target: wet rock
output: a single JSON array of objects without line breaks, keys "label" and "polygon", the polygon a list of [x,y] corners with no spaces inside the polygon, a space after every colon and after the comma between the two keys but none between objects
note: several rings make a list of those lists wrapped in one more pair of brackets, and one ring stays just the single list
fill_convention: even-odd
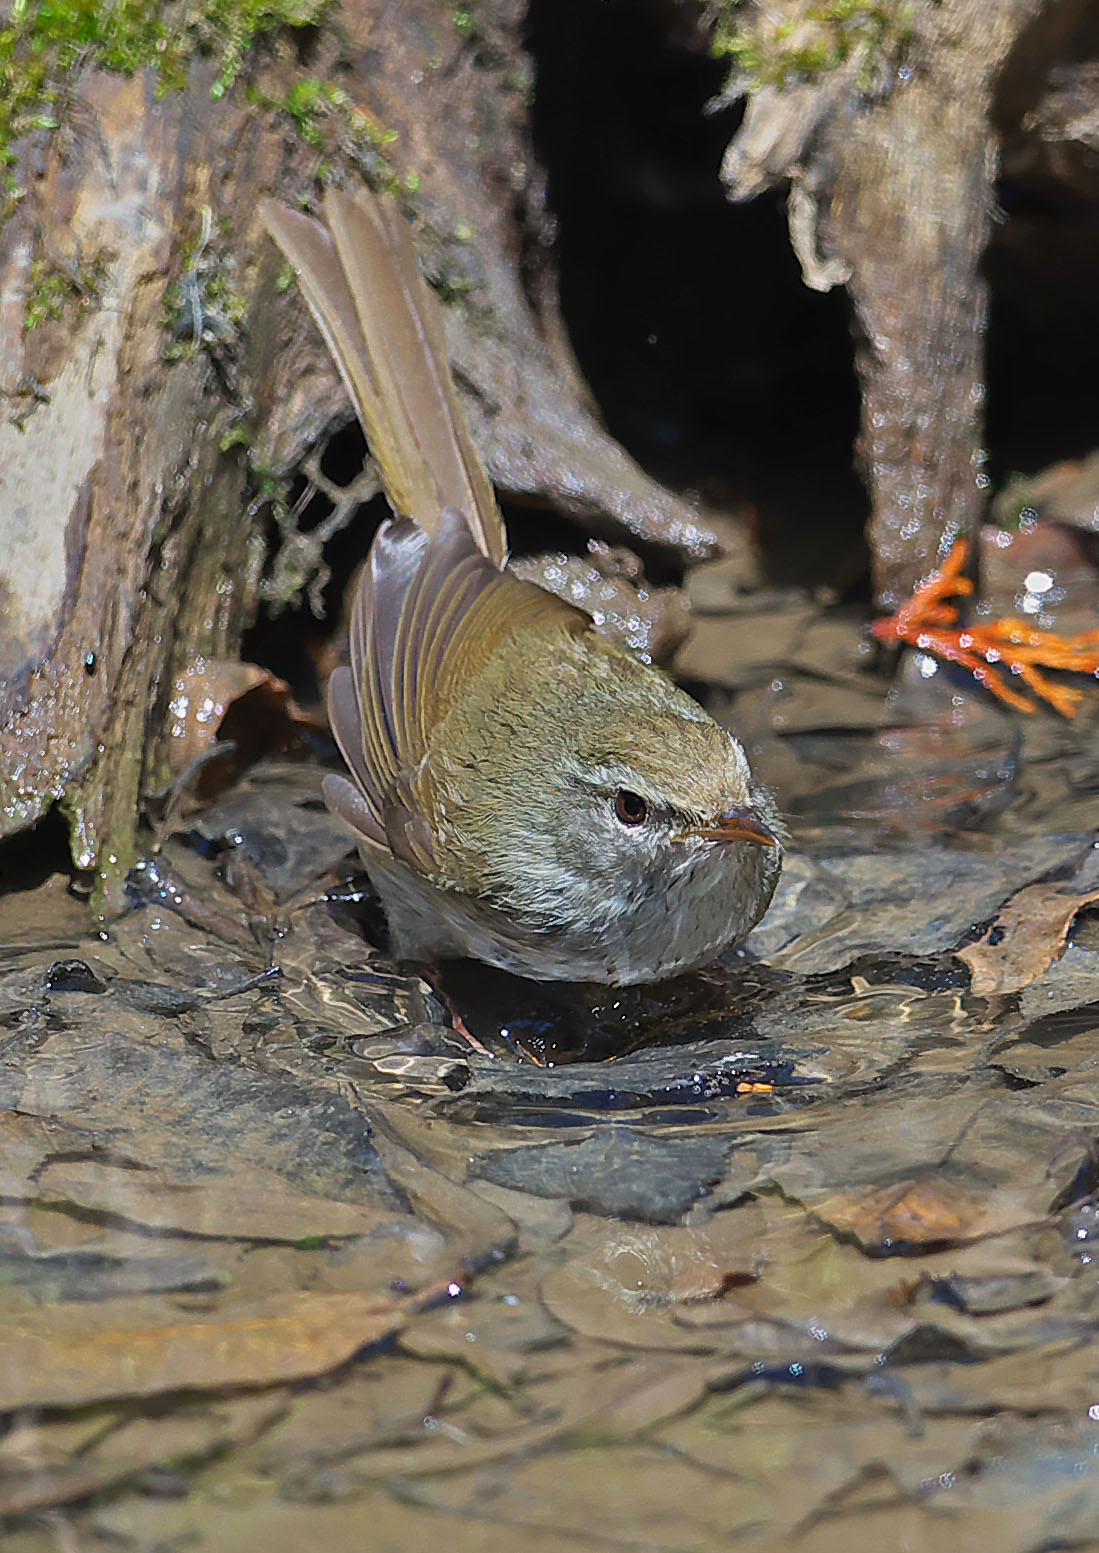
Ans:
[{"label": "wet rock", "polygon": [[927,956],[957,946],[964,935],[987,919],[1011,892],[1019,879],[1046,873],[1075,859],[1088,844],[1088,836],[1037,838],[998,852],[955,851],[942,847],[818,859],[821,876],[835,889],[836,909],[830,921],[774,956],[774,963],[803,974],[836,969],[859,954],[882,949]]},{"label": "wet rock", "polygon": [[85,961],[75,960],[54,962],[47,971],[45,977],[46,990],[51,993],[102,993],[105,989],[105,985]]},{"label": "wet rock", "polygon": [[[559,1505],[562,1473],[582,1483],[626,1480],[613,1535],[652,1536],[633,1499],[651,1480],[654,1510],[700,1545],[743,1513],[742,1479],[728,1477],[729,1450],[753,1477],[752,1525],[835,1524],[838,1490],[859,1496],[883,1457],[922,1506],[929,1474],[973,1474],[975,1429],[995,1431],[1022,1409],[1038,1461],[1055,1421],[1091,1407],[1099,1321],[1094,1311],[1097,959],[1078,918],[1062,956],[1020,990],[975,996],[957,951],[1029,890],[1089,889],[1092,835],[1048,832],[1067,806],[1066,760],[1084,751],[1074,727],[1012,751],[999,723],[954,729],[808,729],[781,739],[787,765],[828,823],[813,830],[807,803],[773,910],[723,965],[654,989],[539,988],[471,965],[432,973],[435,987],[387,959],[381,924],[353,899],[274,907],[275,846],[317,815],[315,772],[261,770],[207,828],[211,837],[256,832],[254,854],[169,837],[132,909],[102,938],[8,948],[0,981],[0,1163],[8,1226],[0,1251],[5,1318],[0,1357],[5,1395],[96,1398],[105,1386],[144,1389],[107,1428],[99,1404],[30,1413],[0,1445],[1,1504],[72,1509],[79,1533],[101,1524],[160,1543],[197,1517],[219,1547],[307,1511],[303,1535],[360,1537],[363,1496],[413,1475],[445,1519],[458,1495],[479,1516],[486,1472],[495,1472],[492,1506],[529,1519],[527,1470],[553,1456],[545,1503]],[[1015,761],[1014,802],[970,833],[945,826],[962,782],[1003,769],[1005,747]],[[983,1493],[952,1526],[982,1550],[990,1524],[1015,1527],[991,1432],[977,1442]],[[907,840],[880,841],[891,783],[914,799],[922,783],[942,797]],[[204,1397],[180,1400],[177,1364],[163,1368],[167,1322]],[[134,1494],[141,1472],[184,1459],[166,1497]],[[265,1377],[260,1397],[220,1391],[228,1342],[236,1374]],[[119,1331],[138,1378],[120,1381],[98,1344]],[[408,1507],[386,1492],[398,1546],[416,1545]],[[691,1491],[673,1497],[660,1463],[691,1460]],[[456,1009],[499,1055],[486,1059],[449,1026]],[[891,1547],[899,1513],[891,1500],[875,1538]],[[287,889],[316,869],[303,846]],[[316,1376],[290,1409],[286,1379]],[[1057,1525],[1079,1528],[1060,1497]]]},{"label": "wet rock", "polygon": [[[1026,619],[1039,629],[1068,636],[1094,629],[1098,619],[1096,601],[1099,582],[1093,541],[1060,521],[1036,520],[1030,507],[1011,528],[986,526],[981,533],[981,600],[977,608],[977,618],[1006,616]],[[1031,500],[1017,491],[1012,494],[1015,501]]]},{"label": "wet rock", "polygon": [[709,1183],[720,1175],[729,1146],[728,1140],[700,1138],[660,1139],[621,1124],[608,1124],[586,1139],[516,1149],[480,1158],[475,1168],[476,1176],[500,1186],[544,1197],[566,1199],[575,1208],[627,1219],[672,1224],[695,1202],[703,1196]]},{"label": "wet rock", "polygon": [[303,803],[260,788],[237,793],[203,814],[195,828],[205,839],[239,849],[248,862],[253,865],[277,901],[286,900],[333,869],[354,847],[348,828],[324,807],[319,793]]},{"label": "wet rock", "polygon": [[513,560],[509,567],[516,574],[567,600],[590,615],[599,631],[622,644],[648,662],[667,664],[690,632],[690,620],[682,595],[676,587],[654,588],[645,582],[638,559],[630,552],[595,541],[589,545],[587,558],[560,553]]}]

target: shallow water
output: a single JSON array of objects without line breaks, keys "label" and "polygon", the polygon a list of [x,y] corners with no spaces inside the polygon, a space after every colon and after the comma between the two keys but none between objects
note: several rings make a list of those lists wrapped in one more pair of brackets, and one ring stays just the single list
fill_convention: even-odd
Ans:
[{"label": "shallow water", "polygon": [[[133,873],[130,911],[97,937],[58,878],[0,901],[0,1157],[5,1205],[0,1240],[0,1406],[12,1422],[0,1445],[0,1500],[11,1549],[406,1549],[442,1537],[450,1548],[782,1548],[1030,1549],[1094,1545],[1099,1515],[1099,912],[1097,717],[1010,719],[941,677],[905,679],[891,702],[870,670],[824,669],[777,662],[737,699],[737,725],[792,818],[794,837],[778,898],[751,940],[707,973],[656,989],[541,988],[460,965],[426,981],[389,961],[311,767],[261,767]],[[451,1026],[456,1012],[491,1054],[476,1053]]]}]

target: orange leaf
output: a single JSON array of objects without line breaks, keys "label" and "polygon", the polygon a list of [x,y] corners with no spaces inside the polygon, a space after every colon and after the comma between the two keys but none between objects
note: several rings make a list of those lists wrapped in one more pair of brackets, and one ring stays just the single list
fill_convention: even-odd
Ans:
[{"label": "orange leaf", "polygon": [[968,553],[967,541],[958,539],[941,567],[932,572],[892,616],[873,623],[872,632],[881,641],[905,642],[939,658],[966,667],[987,690],[1014,709],[1033,713],[1038,703],[1013,687],[1004,674],[1015,676],[1033,693],[1066,717],[1073,717],[1084,695],[1080,689],[1052,683],[1041,670],[1059,670],[1099,675],[1099,630],[1067,638],[1037,629],[1024,620],[1009,618],[978,622],[967,627],[956,627],[957,611],[943,599],[973,593],[973,581],[960,575]]}]

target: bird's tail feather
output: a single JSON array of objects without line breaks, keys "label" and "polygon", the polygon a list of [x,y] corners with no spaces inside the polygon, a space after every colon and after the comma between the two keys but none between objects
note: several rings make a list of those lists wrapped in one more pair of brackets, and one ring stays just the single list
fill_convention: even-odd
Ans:
[{"label": "bird's tail feather", "polygon": [[394,509],[434,535],[448,507],[463,514],[481,551],[499,567],[506,560],[506,535],[493,490],[461,411],[448,362],[441,306],[419,272],[408,225],[394,204],[363,189],[355,197],[332,189],[326,194],[323,223],[270,199],[261,206],[262,219],[297,273],[300,286],[335,359],[381,471],[387,494]]}]

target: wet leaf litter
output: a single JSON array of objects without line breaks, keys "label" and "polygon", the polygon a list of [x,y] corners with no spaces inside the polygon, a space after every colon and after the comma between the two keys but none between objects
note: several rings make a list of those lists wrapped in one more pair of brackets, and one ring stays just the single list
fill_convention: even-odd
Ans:
[{"label": "wet leaf litter", "polygon": [[[1090,1537],[1099,1505],[1098,1151],[1099,933],[1092,712],[1016,720],[942,673],[902,678],[891,701],[859,658],[855,625],[802,604],[736,698],[736,724],[794,817],[794,842],[776,904],[745,946],[699,977],[630,993],[537,987],[449,967],[434,986],[388,958],[307,765],[260,765],[212,807],[180,823],[130,882],[131,910],[100,940],[59,908],[56,882],[6,897],[0,928],[1,1401],[11,1424],[0,1445],[5,1546],[38,1553],[63,1533],[82,1547],[260,1549],[309,1545],[407,1547],[436,1535],[470,1551],[505,1535],[522,1549],[623,1548],[939,1546],[946,1511],[953,1547],[1022,1549]],[[492,1053],[481,1057],[449,1027],[455,1008]]]}]

